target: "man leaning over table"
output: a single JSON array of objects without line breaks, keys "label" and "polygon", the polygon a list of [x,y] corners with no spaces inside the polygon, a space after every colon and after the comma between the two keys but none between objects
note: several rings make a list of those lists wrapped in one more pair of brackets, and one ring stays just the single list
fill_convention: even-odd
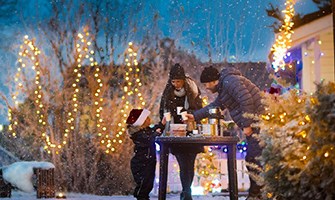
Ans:
[{"label": "man leaning over table", "polygon": [[[261,102],[261,90],[249,80],[240,74],[242,73],[234,67],[226,67],[222,69],[221,74],[215,67],[209,66],[211,67],[205,67],[201,74],[200,81],[204,84],[205,88],[209,90],[213,93],[218,93],[218,95],[214,101],[205,107],[196,111],[192,114],[187,114],[188,119],[198,121],[209,116],[209,108],[220,107],[222,110],[227,109],[235,123],[242,129],[246,137],[248,144],[246,159],[247,162],[262,166],[256,158],[261,155],[262,150],[257,139],[251,135],[255,134],[259,134],[259,128],[252,128],[251,126],[255,121],[252,119],[244,117],[243,114],[247,113],[256,114],[260,114],[265,110]],[[250,183],[249,193],[247,199],[260,199],[260,191],[261,187],[249,175]],[[258,174],[259,172],[256,170],[247,166],[249,172]]]}]

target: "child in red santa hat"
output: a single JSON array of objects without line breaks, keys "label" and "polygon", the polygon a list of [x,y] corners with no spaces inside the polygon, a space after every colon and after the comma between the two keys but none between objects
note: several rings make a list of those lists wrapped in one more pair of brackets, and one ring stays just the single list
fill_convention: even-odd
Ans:
[{"label": "child in red santa hat", "polygon": [[156,161],[156,156],[155,137],[162,134],[161,133],[164,128],[165,121],[164,119],[157,125],[152,128],[150,127],[151,121],[149,115],[150,115],[150,111],[146,109],[132,109],[126,121],[129,135],[135,145],[134,148],[134,155],[131,161],[131,169],[133,177],[136,183],[136,187],[134,191],[134,197],[138,200],[149,200],[149,194],[153,187],[155,175]]}]

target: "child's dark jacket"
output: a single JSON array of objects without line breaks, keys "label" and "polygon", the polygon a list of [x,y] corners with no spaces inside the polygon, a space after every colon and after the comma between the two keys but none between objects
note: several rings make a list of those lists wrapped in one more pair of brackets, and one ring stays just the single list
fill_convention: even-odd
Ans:
[{"label": "child's dark jacket", "polygon": [[146,162],[150,160],[156,162],[156,152],[155,141],[155,137],[161,134],[162,133],[156,132],[157,128],[160,128],[162,132],[164,128],[165,127],[161,124],[157,125],[156,125],[152,128],[149,127],[142,129],[139,127],[130,127],[128,128],[128,132],[130,135],[130,137],[135,145],[134,148],[134,154],[135,152],[134,158],[140,162]]},{"label": "child's dark jacket", "polygon": [[138,199],[149,199],[149,194],[153,187],[156,165],[156,158],[155,137],[161,134],[155,130],[160,127],[162,131],[164,127],[162,126],[156,126],[153,128],[148,127],[146,128],[134,127],[130,126],[128,129],[128,132],[135,145],[134,148],[134,155],[131,161],[131,169],[133,176],[134,180],[136,183],[136,187],[134,191],[134,197]]}]

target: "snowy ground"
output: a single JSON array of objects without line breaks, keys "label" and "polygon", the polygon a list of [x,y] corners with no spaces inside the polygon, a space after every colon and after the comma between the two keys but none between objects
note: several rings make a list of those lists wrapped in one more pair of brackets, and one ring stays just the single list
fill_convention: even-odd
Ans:
[{"label": "snowy ground", "polygon": [[[50,167],[54,168],[54,166],[50,163],[38,162],[17,162],[13,164],[2,169],[3,171],[4,178],[21,190],[12,190],[12,196],[10,200],[14,199],[15,200],[33,200],[37,199],[36,196],[36,192],[34,192],[33,183],[31,182],[33,174],[33,168],[37,166],[40,168],[46,167],[47,169],[50,168],[49,163],[53,166]],[[133,200],[136,199],[132,196],[100,196],[84,194],[69,193],[65,194],[68,200]],[[194,196],[193,199],[196,200],[212,200],[210,199],[219,200],[229,200],[229,194],[227,193],[224,194],[214,193],[214,195],[210,194],[205,196],[201,195],[202,196]],[[166,200],[180,200],[179,194],[174,193],[172,194],[168,194]],[[238,194],[242,196],[238,200],[245,200],[246,192],[241,192]],[[157,200],[157,191],[152,193],[151,200]],[[55,200],[58,198],[50,198],[50,200],[55,199]],[[17,173],[20,172],[20,174]]]},{"label": "snowy ground", "polygon": [[[82,194],[68,193],[70,194],[66,194],[67,200],[133,200],[135,199],[131,196],[100,196],[92,195]],[[36,200],[36,193],[27,193],[15,191],[12,191],[12,196],[9,200]],[[193,200],[229,200],[229,196],[218,196],[208,195],[206,196],[195,196],[194,195]],[[177,194],[168,194],[166,199],[169,200],[179,200],[179,195]],[[153,196],[149,199],[154,200],[158,200],[157,196]],[[245,196],[241,197],[243,196],[239,197],[239,200],[245,200]],[[57,200],[59,199],[53,198],[49,200]]]}]

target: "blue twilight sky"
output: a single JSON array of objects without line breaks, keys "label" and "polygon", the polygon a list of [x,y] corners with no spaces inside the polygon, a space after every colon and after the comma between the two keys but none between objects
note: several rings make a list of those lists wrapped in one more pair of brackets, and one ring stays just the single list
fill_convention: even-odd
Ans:
[{"label": "blue twilight sky", "polygon": [[[204,60],[208,59],[208,37],[210,42],[212,58],[214,61],[219,62],[225,59],[232,62],[237,61],[266,61],[269,50],[274,40],[274,35],[272,29],[268,27],[274,20],[266,15],[265,9],[269,6],[270,1],[275,5],[285,5],[283,0],[278,1],[264,0],[225,0],[223,1],[207,1],[201,1],[197,4],[193,2],[192,4],[186,3],[182,4],[186,17],[193,15],[189,24],[186,24],[187,29],[182,35],[186,37],[179,37],[179,42],[182,46],[186,46],[190,49],[194,50]],[[311,0],[300,0],[296,5],[297,12],[305,12],[312,11],[316,8]],[[162,20],[162,26],[165,34],[168,35],[172,32],[170,25],[163,22],[169,21],[170,16],[168,15],[169,11],[164,9],[166,20]],[[168,7],[168,5],[158,5],[162,8]],[[284,6],[280,7],[284,10]],[[195,45],[191,46],[192,42]]]},{"label": "blue twilight sky", "polygon": [[[274,34],[272,29],[267,27],[273,23],[274,19],[267,16],[265,9],[269,7],[269,3],[284,9],[284,0],[170,0],[115,0],[115,2],[126,5],[129,10],[133,9],[134,2],[141,7],[141,10],[135,14],[138,18],[136,33],[127,38],[135,42],[139,42],[145,33],[153,31],[153,16],[158,13],[157,30],[161,38],[166,37],[170,37],[176,41],[177,46],[189,52],[193,52],[199,58],[203,61],[209,61],[209,51],[214,62],[219,62],[226,60],[230,62],[249,61],[267,61],[267,56],[272,44],[274,41]],[[11,10],[7,14],[7,18],[0,18],[0,35],[3,39],[0,39],[0,66],[1,70],[0,79],[0,92],[8,96],[8,90],[5,85],[11,80],[7,78],[14,75],[16,68],[15,66],[18,47],[24,35],[29,34],[36,38],[37,42],[44,34],[36,25],[46,23],[45,19],[51,12],[51,6],[50,1],[44,0],[18,0],[18,4]],[[295,7],[296,13],[306,14],[317,10],[316,5],[310,0],[298,0]],[[4,102],[1,98],[0,105],[0,124],[6,122],[7,110]],[[100,12],[113,12],[108,10],[103,10]],[[84,2],[79,0],[74,0],[74,2]],[[128,25],[126,21],[126,16],[124,26]]]}]

